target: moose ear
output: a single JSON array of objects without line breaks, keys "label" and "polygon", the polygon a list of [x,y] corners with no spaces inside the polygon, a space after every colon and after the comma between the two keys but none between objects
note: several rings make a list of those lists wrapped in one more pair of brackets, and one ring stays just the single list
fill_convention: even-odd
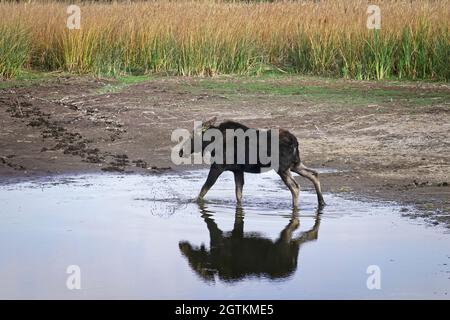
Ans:
[{"label": "moose ear", "polygon": [[208,120],[203,122],[202,126],[205,130],[206,129],[210,127],[215,124],[215,123],[217,119],[217,117],[214,117]]}]

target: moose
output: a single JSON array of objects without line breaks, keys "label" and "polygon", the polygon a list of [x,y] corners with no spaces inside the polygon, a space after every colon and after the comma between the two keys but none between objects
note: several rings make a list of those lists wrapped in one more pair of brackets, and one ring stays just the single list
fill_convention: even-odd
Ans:
[{"label": "moose", "polygon": [[314,224],[309,230],[302,232],[298,236],[293,236],[295,230],[299,227],[300,223],[297,210],[293,210],[290,221],[281,232],[277,240],[273,241],[258,234],[252,233],[244,233],[244,211],[240,206],[236,207],[234,226],[232,232],[222,232],[206,208],[201,206],[202,217],[207,225],[210,238],[210,250],[206,249],[204,245],[197,247],[186,241],[179,241],[180,252],[186,257],[191,268],[202,278],[207,281],[214,281],[215,273],[222,281],[233,282],[249,277],[265,277],[271,279],[283,279],[294,273],[297,268],[300,247],[307,242],[317,240],[320,223],[320,215],[316,212]]},{"label": "moose", "polygon": [[[276,171],[290,191],[292,195],[292,204],[293,208],[297,208],[300,188],[298,183],[293,178],[291,172],[294,172],[310,180],[314,185],[317,196],[319,208],[321,208],[325,205],[318,176],[318,172],[304,165],[301,160],[299,150],[299,144],[296,137],[288,131],[283,129],[278,129],[277,135],[278,143],[278,150],[271,150],[270,145],[274,135],[266,132],[264,135],[262,129],[251,129],[245,125],[232,121],[225,121],[215,126],[217,118],[215,117],[206,121],[202,122],[201,126],[194,129],[189,138],[185,140],[179,151],[179,156],[182,157],[189,153],[192,154],[199,152],[203,153],[210,143],[207,139],[203,139],[204,135],[213,129],[218,130],[225,136],[227,131],[231,130],[233,131],[240,130],[245,133],[252,130],[256,133],[255,150],[259,151],[260,143],[262,139],[266,139],[267,152],[272,155],[276,153],[278,157],[278,164]],[[201,189],[197,199],[198,202],[203,201],[204,197],[220,176],[225,171],[232,171],[234,175],[235,185],[235,193],[238,206],[242,201],[242,192],[244,184],[244,173],[260,173],[271,168],[271,163],[265,163],[262,160],[258,151],[256,161],[250,163],[252,142],[246,139],[239,146],[239,141],[234,140],[233,147],[234,162],[216,161],[211,162],[210,170],[206,181]],[[239,154],[243,149],[245,153],[244,162],[236,161]],[[195,146],[195,139],[201,140],[201,150]],[[223,150],[227,150],[227,141],[223,140]],[[225,151],[221,159],[225,159],[227,156]]]}]

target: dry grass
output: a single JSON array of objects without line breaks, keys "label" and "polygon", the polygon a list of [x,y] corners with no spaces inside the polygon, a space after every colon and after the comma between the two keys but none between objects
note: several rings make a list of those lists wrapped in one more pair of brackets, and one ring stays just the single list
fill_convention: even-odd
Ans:
[{"label": "dry grass", "polygon": [[[274,68],[292,72],[337,76],[362,79],[403,78],[426,79],[449,79],[450,44],[449,40],[450,0],[424,1],[376,1],[382,12],[382,27],[380,31],[368,30],[366,26],[368,2],[360,0],[334,0],[315,3],[311,1],[264,3],[238,3],[203,1],[165,1],[105,4],[101,3],[88,3],[80,5],[82,13],[81,30],[70,30],[66,29],[67,3],[0,3],[0,32],[12,34],[19,32],[29,45],[24,52],[28,58],[21,63],[30,67],[73,72],[109,75],[131,72],[147,73],[164,72],[186,75],[225,73],[230,74],[251,74]],[[0,72],[5,78],[18,72],[3,72],[2,65],[4,50],[8,43],[0,41]]]}]

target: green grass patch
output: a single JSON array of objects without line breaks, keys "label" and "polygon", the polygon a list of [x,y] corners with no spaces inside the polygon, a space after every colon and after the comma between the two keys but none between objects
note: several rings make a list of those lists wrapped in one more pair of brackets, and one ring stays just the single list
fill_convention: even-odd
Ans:
[{"label": "green grass patch", "polygon": [[126,76],[122,76],[116,77],[114,82],[113,83],[109,83],[104,86],[98,90],[98,93],[102,94],[111,93],[118,93],[125,89],[127,87],[131,85],[138,84],[155,78],[155,76],[151,75],[124,75]]},{"label": "green grass patch", "polygon": [[56,77],[62,73],[57,73],[57,74],[49,72],[32,71],[28,70],[21,70],[14,79],[0,81],[0,89],[4,89],[14,87],[24,87],[31,86],[46,80]]},{"label": "green grass patch", "polygon": [[190,81],[186,81],[182,83],[182,88],[195,94],[206,92],[224,95],[231,98],[243,95],[265,95],[294,96],[301,100],[310,101],[316,103],[326,103],[355,105],[384,104],[395,103],[403,105],[409,105],[416,106],[450,102],[450,92],[446,91],[422,91],[416,92],[406,87],[401,87],[397,85],[387,85],[383,83],[383,87],[375,87],[380,84],[379,82],[371,83],[376,86],[371,86],[369,82],[364,82],[369,86],[362,86],[358,83],[352,84],[335,81],[323,80],[319,78],[309,78],[310,81],[297,80],[291,77],[274,79],[262,78],[258,78],[251,80],[249,78],[235,79],[206,79]]}]

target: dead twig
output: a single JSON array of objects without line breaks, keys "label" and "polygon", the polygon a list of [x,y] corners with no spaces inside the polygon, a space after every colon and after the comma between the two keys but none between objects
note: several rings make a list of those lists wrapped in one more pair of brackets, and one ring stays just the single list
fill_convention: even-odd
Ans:
[{"label": "dead twig", "polygon": [[18,99],[16,99],[16,103],[19,111],[21,115],[21,117],[25,117],[24,116],[20,103]]},{"label": "dead twig", "polygon": [[322,135],[325,140],[329,140],[328,139],[324,133],[319,129],[317,125],[314,124],[314,126],[319,134]]}]

